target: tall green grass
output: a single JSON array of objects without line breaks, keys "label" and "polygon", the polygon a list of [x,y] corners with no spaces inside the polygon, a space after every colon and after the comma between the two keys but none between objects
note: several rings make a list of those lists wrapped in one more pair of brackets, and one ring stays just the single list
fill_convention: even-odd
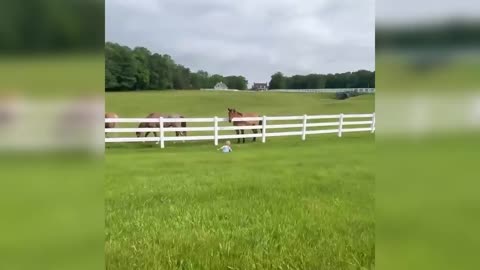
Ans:
[{"label": "tall green grass", "polygon": [[[268,139],[266,144],[258,143],[234,144],[232,153],[220,154],[211,143],[170,144],[164,150],[153,144],[132,144],[120,146],[113,145],[106,150],[105,204],[106,228],[105,252],[107,269],[370,269],[374,267],[375,252],[374,225],[374,176],[372,170],[374,154],[373,136],[368,133],[351,133],[339,138],[333,135],[311,135],[304,142],[297,137]],[[264,112],[269,115],[316,114],[346,112],[359,113],[373,111],[373,96],[364,96],[341,102],[324,95],[267,93],[212,93],[187,91],[178,92],[108,93],[106,98],[107,110],[116,112],[123,116],[142,116],[152,110],[183,113],[189,116],[217,116],[228,107]]]}]

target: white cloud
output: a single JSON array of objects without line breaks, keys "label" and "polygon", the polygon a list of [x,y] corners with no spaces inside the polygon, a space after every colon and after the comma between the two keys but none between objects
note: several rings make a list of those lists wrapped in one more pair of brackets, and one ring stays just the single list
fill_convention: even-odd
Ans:
[{"label": "white cloud", "polygon": [[250,81],[268,81],[274,72],[281,71],[288,74],[329,73],[349,71],[360,69],[374,69],[374,36],[375,27],[374,0],[262,0],[225,1],[221,0],[106,0],[106,40],[130,46],[144,46],[154,52],[170,54],[177,62],[195,70],[202,69],[212,73],[244,75]]}]

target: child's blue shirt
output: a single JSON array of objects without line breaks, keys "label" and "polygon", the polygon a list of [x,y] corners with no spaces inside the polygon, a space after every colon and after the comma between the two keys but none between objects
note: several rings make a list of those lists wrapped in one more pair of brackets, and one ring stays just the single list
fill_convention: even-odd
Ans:
[{"label": "child's blue shirt", "polygon": [[222,150],[223,154],[224,153],[232,152],[232,148],[230,146],[226,145],[223,146],[219,149]]}]

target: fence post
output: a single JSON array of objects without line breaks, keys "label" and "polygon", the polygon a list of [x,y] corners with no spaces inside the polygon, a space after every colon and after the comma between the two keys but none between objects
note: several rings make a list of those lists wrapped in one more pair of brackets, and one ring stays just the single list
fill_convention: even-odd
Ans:
[{"label": "fence post", "polygon": [[262,121],[262,143],[265,143],[266,141],[266,125],[267,119],[266,121],[266,117],[264,114]]},{"label": "fence post", "polygon": [[343,119],[344,116],[343,113],[341,113],[339,119],[338,137],[342,137]]},{"label": "fence post", "polygon": [[376,117],[375,119],[375,113],[373,113],[372,116],[371,132],[372,133],[374,133],[375,129],[376,119],[375,121]]},{"label": "fence post", "polygon": [[302,136],[302,140],[304,141],[306,140],[306,136],[307,122],[307,117],[306,113],[303,117],[303,121]]},{"label": "fence post", "polygon": [[164,139],[164,121],[163,117],[160,117],[160,128],[159,126],[160,130],[160,146],[162,149],[165,148]]},{"label": "fence post", "polygon": [[214,145],[217,146],[218,146],[218,118],[216,115],[214,118]]}]

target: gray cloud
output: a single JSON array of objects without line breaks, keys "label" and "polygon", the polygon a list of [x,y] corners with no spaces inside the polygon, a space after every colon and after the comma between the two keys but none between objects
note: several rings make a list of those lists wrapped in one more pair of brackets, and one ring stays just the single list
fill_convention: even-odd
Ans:
[{"label": "gray cloud", "polygon": [[377,22],[382,26],[406,26],[416,24],[435,24],[454,19],[463,19],[478,20],[478,15],[480,12],[480,2],[477,0],[464,0],[460,1],[454,0],[444,0],[440,1],[436,0],[424,0],[420,1],[416,0],[405,0],[401,1],[393,0],[382,0],[376,2]]},{"label": "gray cloud", "polygon": [[374,45],[375,27],[374,0],[249,0],[235,1],[213,0],[106,0],[106,40],[130,46],[144,46],[155,52],[171,55],[177,62],[195,70],[202,69],[212,73],[218,73],[224,75],[245,75],[250,83],[268,81],[274,72],[281,71],[287,74],[330,73],[368,69],[373,71],[375,63]]}]

